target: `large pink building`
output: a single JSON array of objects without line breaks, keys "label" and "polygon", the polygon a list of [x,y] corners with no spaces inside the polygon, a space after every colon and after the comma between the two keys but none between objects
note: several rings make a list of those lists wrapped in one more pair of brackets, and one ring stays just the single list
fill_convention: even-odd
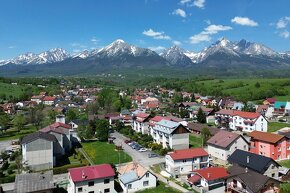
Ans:
[{"label": "large pink building", "polygon": [[290,159],[290,142],[285,136],[277,134],[257,131],[252,131],[249,135],[251,138],[251,143],[250,152],[268,157],[273,159],[274,160],[279,160]]}]

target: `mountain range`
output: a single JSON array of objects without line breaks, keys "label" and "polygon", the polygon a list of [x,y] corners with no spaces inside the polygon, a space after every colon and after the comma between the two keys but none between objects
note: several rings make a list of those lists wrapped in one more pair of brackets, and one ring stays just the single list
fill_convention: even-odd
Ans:
[{"label": "mountain range", "polygon": [[86,50],[82,52],[74,54],[70,54],[62,48],[56,48],[39,54],[29,53],[21,55],[13,59],[0,61],[0,75],[4,76],[41,75],[53,74],[56,75],[68,75],[97,74],[107,72],[129,71],[136,70],[143,72],[147,71],[152,73],[152,70],[173,71],[186,71],[192,74],[224,74],[250,71],[259,72],[257,71],[281,70],[290,69],[290,52],[277,52],[272,49],[261,44],[244,40],[236,41],[232,41],[222,38],[200,52],[192,52],[181,48],[177,46],[173,46],[165,50],[159,54],[152,50],[131,45],[120,39],[119,39],[100,49],[91,50],[91,51]]}]

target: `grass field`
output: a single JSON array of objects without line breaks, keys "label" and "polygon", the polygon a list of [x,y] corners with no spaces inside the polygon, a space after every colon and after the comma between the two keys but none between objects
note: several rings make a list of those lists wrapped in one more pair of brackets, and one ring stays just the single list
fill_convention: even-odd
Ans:
[{"label": "grass field", "polygon": [[5,83],[0,83],[0,95],[1,95],[5,94],[8,98],[10,95],[14,97],[19,97],[23,92],[23,86],[13,85]]},{"label": "grass field", "polygon": [[284,127],[290,127],[290,124],[281,122],[269,122],[268,125],[268,132],[275,132]]},{"label": "grass field", "polygon": [[95,164],[102,164],[106,163],[115,164],[124,163],[132,161],[132,159],[129,155],[122,151],[119,152],[115,150],[115,145],[113,144],[108,144],[107,142],[103,142],[96,141],[92,142],[86,142],[82,143],[83,148],[86,153],[88,154]]},{"label": "grass field", "polygon": [[7,131],[1,132],[0,133],[0,141],[4,141],[8,140],[19,139],[19,138],[34,132],[38,130],[35,128],[37,127],[29,125],[31,126],[27,126],[23,129],[19,131],[21,132],[18,132],[18,130],[14,128],[8,129]]},{"label": "grass field", "polygon": [[283,160],[285,161],[280,161],[279,164],[285,167],[290,168],[290,160]]},{"label": "grass field", "polygon": [[190,145],[192,148],[201,147],[202,145],[202,139],[201,138],[191,134],[189,134],[189,141]]},{"label": "grass field", "polygon": [[166,187],[166,185],[164,183],[160,182],[159,182],[158,186],[156,188],[148,189],[141,191],[136,192],[139,193],[179,193],[181,192],[177,190],[170,187]]}]

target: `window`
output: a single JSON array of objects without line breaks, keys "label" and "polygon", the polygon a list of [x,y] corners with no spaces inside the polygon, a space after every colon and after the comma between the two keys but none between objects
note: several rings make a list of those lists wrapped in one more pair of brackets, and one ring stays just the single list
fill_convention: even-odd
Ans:
[{"label": "window", "polygon": [[110,192],[110,188],[106,188],[108,189],[104,189],[104,193],[109,193]]},{"label": "window", "polygon": [[83,188],[81,186],[79,189],[78,187],[78,192],[82,192],[83,190]]},{"label": "window", "polygon": [[146,177],[149,177],[149,172],[147,172],[146,175]]},{"label": "window", "polygon": [[132,188],[132,184],[128,184],[128,189],[131,189]]},{"label": "window", "polygon": [[187,162],[185,161],[187,160],[183,160],[183,163]]},{"label": "window", "polygon": [[143,186],[148,186],[149,185],[149,181],[144,181],[143,184]]},{"label": "window", "polygon": [[110,183],[110,179],[105,179],[104,182],[104,184],[106,184]]},{"label": "window", "polygon": [[89,183],[88,181],[88,186],[94,186],[94,181],[90,181]]},{"label": "window", "polygon": [[275,173],[271,173],[273,174],[270,176],[275,177]]},{"label": "window", "polygon": [[87,192],[90,193],[94,193],[94,191],[89,191],[91,192]]},{"label": "window", "polygon": [[282,151],[281,150],[281,148],[278,148],[278,152]]}]

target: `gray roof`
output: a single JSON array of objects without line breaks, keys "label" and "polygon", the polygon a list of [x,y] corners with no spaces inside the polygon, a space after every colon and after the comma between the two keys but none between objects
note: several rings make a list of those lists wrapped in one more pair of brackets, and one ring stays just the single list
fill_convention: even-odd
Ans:
[{"label": "gray roof", "polygon": [[162,120],[158,122],[157,122],[154,128],[154,130],[156,130],[167,134],[171,134],[180,124],[180,123],[173,122],[173,121],[166,120]]},{"label": "gray roof", "polygon": [[53,172],[51,171],[46,171],[48,172],[40,173],[34,173],[20,174],[16,176],[15,183],[15,192],[18,193],[27,193],[45,190],[52,189],[54,188],[53,179]]},{"label": "gray roof", "polygon": [[233,166],[229,168],[228,173],[229,171],[230,175],[228,178],[235,177],[235,176],[241,179],[246,186],[255,193],[261,192],[260,191],[261,189],[265,187],[263,186],[270,180],[276,181],[276,180],[269,177],[256,172],[251,170],[252,169],[246,169],[237,165],[233,165]]},{"label": "gray roof", "polygon": [[138,176],[137,176],[136,172],[132,171],[133,172],[129,172],[124,174],[120,176],[120,179],[123,184],[125,184],[138,180]]},{"label": "gray roof", "polygon": [[57,140],[55,136],[54,135],[42,132],[37,132],[24,136],[21,142],[21,144],[25,144],[33,141],[39,139],[43,139],[49,141],[56,142]]}]

